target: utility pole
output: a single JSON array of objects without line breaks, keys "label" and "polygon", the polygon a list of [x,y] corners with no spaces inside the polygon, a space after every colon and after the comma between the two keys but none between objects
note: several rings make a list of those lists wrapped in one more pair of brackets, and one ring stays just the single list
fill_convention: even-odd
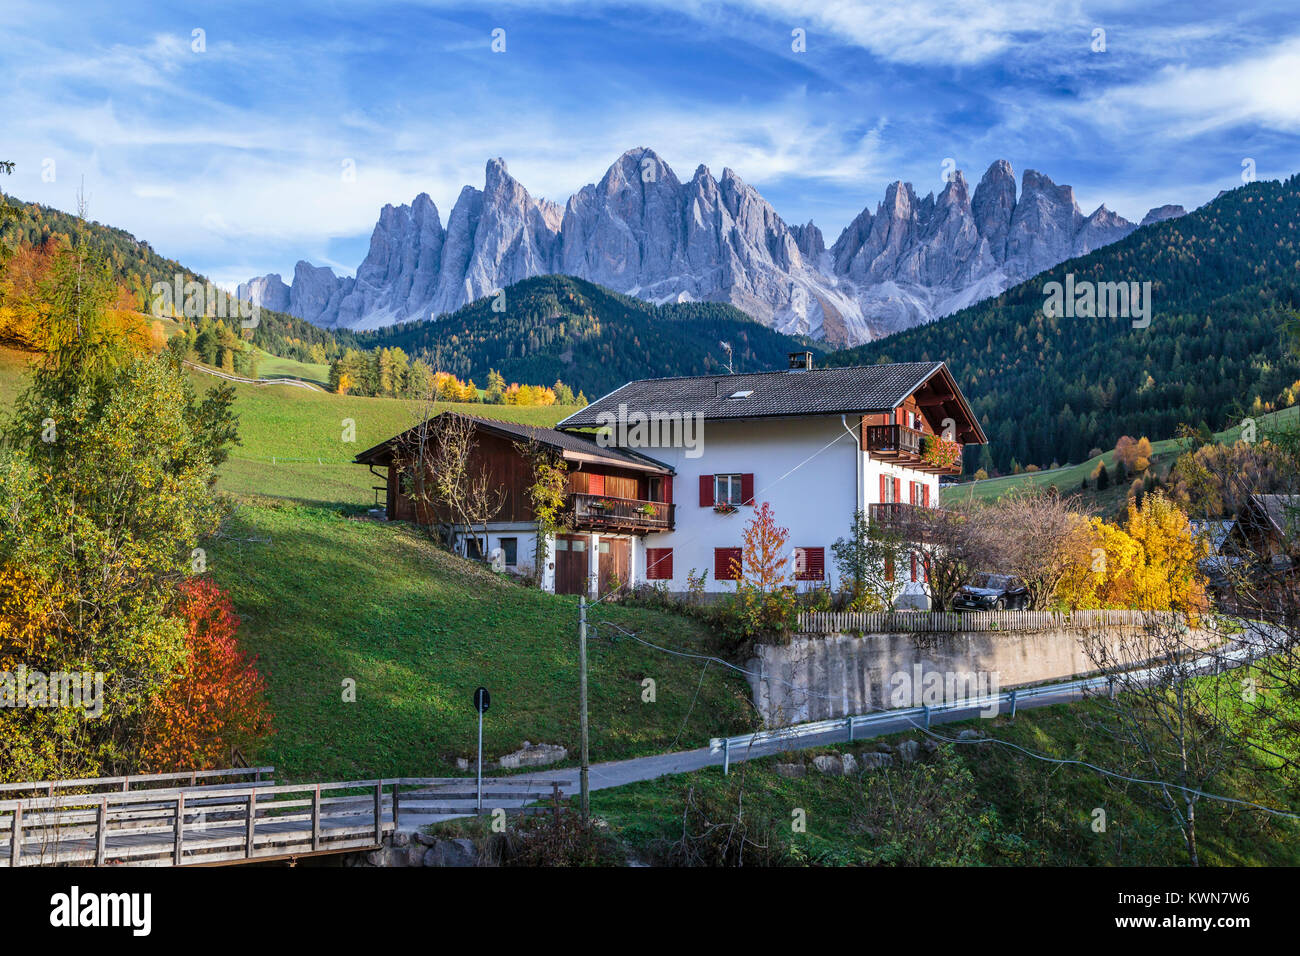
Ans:
[{"label": "utility pole", "polygon": [[585,596],[580,596],[579,609],[580,613],[579,628],[580,698],[580,733],[581,739],[580,776],[581,812],[584,823],[589,817],[588,709],[587,704],[587,606]]}]

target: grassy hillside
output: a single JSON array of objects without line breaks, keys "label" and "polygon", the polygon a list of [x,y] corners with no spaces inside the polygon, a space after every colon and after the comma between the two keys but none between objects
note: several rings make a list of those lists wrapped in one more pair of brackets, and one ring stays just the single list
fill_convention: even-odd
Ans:
[{"label": "grassy hillside", "polygon": [[[381,483],[367,468],[351,463],[355,454],[417,423],[420,404],[402,399],[343,396],[287,386],[260,386],[236,384],[236,410],[240,417],[241,443],[222,470],[220,488],[234,493],[282,496],[310,502],[353,505],[374,504],[373,486]],[[552,425],[576,409],[559,406],[527,407],[474,404],[438,403],[436,410],[459,410],[469,414],[539,425]],[[346,421],[355,425],[355,440],[344,442]],[[214,379],[193,371],[200,386],[209,387]]]},{"label": "grassy hillside", "polygon": [[258,368],[257,377],[268,379],[291,378],[315,383],[324,386],[328,386],[329,374],[329,364],[303,362],[270,354],[264,350],[258,348],[257,353]]},{"label": "grassy hillside", "polygon": [[[259,494],[325,505],[364,506],[374,504],[372,486],[379,482],[366,468],[351,463],[355,454],[413,425],[419,409],[418,403],[400,399],[345,396],[281,385],[258,386],[235,383],[235,408],[240,420],[239,433],[241,441],[220,473],[219,488],[235,494]],[[455,409],[474,415],[543,426],[550,426],[576,409],[562,406],[533,407],[475,404],[438,403],[436,411]],[[0,347],[0,407],[7,407],[21,389],[26,369],[34,354]],[[201,393],[222,381],[193,369],[189,374]],[[282,359],[285,377],[301,377],[313,367]],[[345,419],[355,424],[355,441],[344,442]],[[276,377],[259,368],[260,377]]]},{"label": "grassy hillside", "polygon": [[[336,512],[253,498],[242,505],[233,526],[208,550],[209,567],[220,584],[230,590],[241,618],[240,643],[260,656],[258,667],[268,678],[277,731],[269,747],[255,758],[275,765],[284,779],[337,779],[454,773],[454,758],[474,753],[476,726],[470,696],[480,683],[491,690],[493,703],[484,724],[485,753],[496,756],[518,749],[522,741],[559,743],[578,753],[577,598],[555,597],[502,580],[480,566],[446,553],[409,528],[342,517]],[[598,761],[703,744],[710,736],[748,728],[751,713],[744,682],[714,666],[702,675],[699,663],[665,655],[626,639],[612,643],[598,628],[590,644],[591,754]],[[699,651],[709,635],[695,622],[645,609],[599,606],[592,620],[610,620],[666,646]],[[643,678],[656,680],[657,702],[641,703]],[[342,681],[356,681],[356,703],[342,701]]]},{"label": "grassy hillside", "polygon": [[[1139,229],[1121,241],[1060,265],[993,298],[927,325],[826,357],[828,365],[871,364],[884,361],[947,360],[990,438],[990,445],[967,456],[967,472],[992,465],[1005,474],[1015,461],[1022,465],[1082,461],[1093,448],[1111,448],[1120,435],[1172,436],[1180,424],[1221,430],[1241,420],[1257,399],[1268,407],[1300,377],[1300,360],[1282,345],[1282,327],[1289,311],[1300,307],[1300,264],[1297,260],[1295,224],[1300,218],[1300,176],[1281,182],[1258,182],[1234,190],[1186,216]],[[1154,307],[1149,327],[1136,329],[1126,318],[1048,318],[1043,315],[1045,282],[1063,282],[1069,272],[1079,281],[1151,281]]]},{"label": "grassy hillside", "polygon": [[[1085,768],[1048,764],[992,743],[960,743],[929,763],[844,777],[823,776],[810,765],[815,754],[844,752],[847,747],[800,752],[737,766],[729,779],[714,769],[592,794],[593,808],[638,857],[654,860],[665,845],[679,838],[688,791],[721,820],[724,807],[734,814],[742,793],[746,820],[757,836],[767,823],[775,843],[790,850],[792,860],[830,864],[956,864],[1087,866],[1187,865],[1187,857],[1179,832],[1142,786],[1113,781]],[[1197,807],[1199,849],[1203,865],[1300,865],[1300,823],[1204,799]],[[965,725],[1041,754],[1090,762],[1114,771],[1125,769],[1114,742],[1088,730],[1089,702],[1022,712],[1014,719],[977,720]],[[1296,811],[1300,801],[1264,786],[1255,764],[1247,759],[1215,781],[1211,792]],[[808,763],[806,777],[791,779],[775,773],[777,762]],[[797,807],[806,813],[806,833],[791,833],[791,813]],[[1106,832],[1092,831],[1093,809],[1100,807],[1106,812]],[[937,727],[936,734],[955,739],[960,725]],[[858,752],[875,750],[874,741],[850,748]]]},{"label": "grassy hillside", "polygon": [[[1030,487],[1047,488],[1054,485],[1062,495],[1080,495],[1080,506],[1094,514],[1114,513],[1126,501],[1128,482],[1112,483],[1107,489],[1098,490],[1093,487],[1082,489],[1081,485],[1102,462],[1114,477],[1115,471],[1115,454],[1112,450],[1078,464],[1053,469],[967,482],[941,488],[941,503],[948,505],[966,501],[990,502],[1016,489]],[[1163,478],[1187,446],[1176,438],[1152,441],[1151,471]],[[1257,421],[1259,428],[1265,433],[1270,425],[1293,424],[1300,411],[1300,406],[1261,416]],[[1240,438],[1240,425],[1215,433],[1216,442],[1230,444]]]}]

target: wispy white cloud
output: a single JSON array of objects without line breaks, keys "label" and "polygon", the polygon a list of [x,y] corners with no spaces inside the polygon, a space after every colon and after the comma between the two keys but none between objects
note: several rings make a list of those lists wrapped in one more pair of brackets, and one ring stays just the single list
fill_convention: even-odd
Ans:
[{"label": "wispy white cloud", "polygon": [[1167,135],[1188,137],[1225,127],[1257,125],[1288,132],[1300,131],[1300,101],[1295,78],[1300,76],[1300,37],[1289,37],[1264,50],[1251,51],[1234,60],[1216,65],[1199,66],[1186,64],[1164,66],[1149,80],[1107,88],[1081,107],[1104,111],[1119,123],[1131,127],[1157,123]]}]

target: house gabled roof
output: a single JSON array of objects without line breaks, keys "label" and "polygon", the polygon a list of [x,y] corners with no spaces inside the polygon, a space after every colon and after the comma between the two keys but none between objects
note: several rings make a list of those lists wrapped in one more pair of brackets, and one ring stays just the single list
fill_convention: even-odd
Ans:
[{"label": "house gabled roof", "polygon": [[[666,475],[675,473],[669,466],[632,450],[610,447],[600,447],[592,437],[539,426],[533,426],[453,412],[443,412],[427,420],[431,422],[446,415],[470,420],[480,430],[506,438],[521,441],[535,440],[560,452],[566,460],[603,463],[612,466]],[[413,434],[425,424],[421,423],[356,455],[353,463],[372,465],[390,465],[394,451],[405,442],[414,438]]]},{"label": "house gabled roof", "polygon": [[617,416],[622,405],[628,413],[702,415],[705,420],[737,420],[802,416],[891,412],[912,395],[933,381],[936,392],[949,396],[944,410],[958,422],[959,439],[970,444],[986,444],[986,438],[974,414],[944,362],[913,362],[905,363],[739,374],[677,377],[641,380],[628,383],[559,422],[557,429],[594,428],[611,420],[603,415]]}]

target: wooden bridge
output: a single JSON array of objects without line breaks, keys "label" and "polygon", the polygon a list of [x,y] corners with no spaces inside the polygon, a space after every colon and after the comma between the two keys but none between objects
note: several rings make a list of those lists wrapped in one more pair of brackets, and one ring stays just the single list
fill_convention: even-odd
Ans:
[{"label": "wooden bridge", "polygon": [[[177,866],[232,864],[371,850],[381,847],[386,834],[440,820],[478,813],[477,794],[474,778],[399,778],[321,783],[276,785],[272,766],[259,768],[8,784],[0,785],[0,866],[65,865],[132,865]],[[483,812],[531,813],[552,809],[558,814],[565,782],[517,777],[496,777],[483,779]]]}]

